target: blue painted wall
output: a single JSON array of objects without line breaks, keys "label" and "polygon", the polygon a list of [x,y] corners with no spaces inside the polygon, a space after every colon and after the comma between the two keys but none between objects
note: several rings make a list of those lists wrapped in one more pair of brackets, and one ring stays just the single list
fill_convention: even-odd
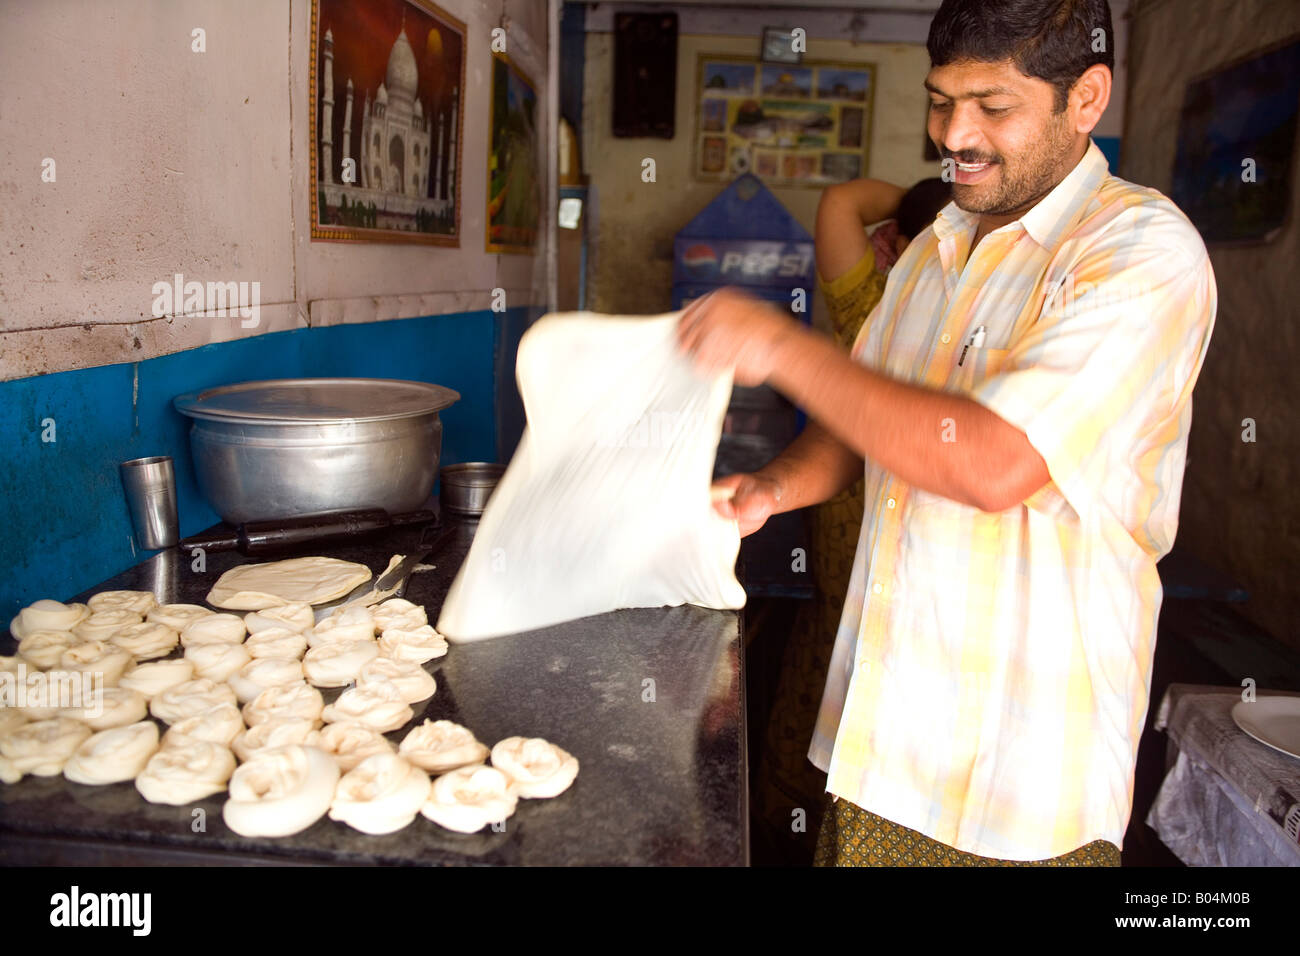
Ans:
[{"label": "blue painted wall", "polygon": [[[181,535],[193,535],[219,520],[199,494],[190,460],[187,420],[170,405],[175,395],[224,384],[266,378],[342,376],[398,378],[433,382],[458,390],[462,400],[443,412],[443,463],[479,460],[508,462],[523,429],[523,415],[513,373],[519,337],[541,310],[520,307],[501,313],[482,311],[374,323],[293,330],[207,346],[140,362],[49,374],[0,383],[0,443],[6,458],[0,481],[0,628],[25,604],[43,597],[65,599],[102,581],[148,556],[133,549],[130,520],[117,470],[119,461],[164,453],[175,458]],[[54,442],[42,441],[44,419],[54,419]]]}]

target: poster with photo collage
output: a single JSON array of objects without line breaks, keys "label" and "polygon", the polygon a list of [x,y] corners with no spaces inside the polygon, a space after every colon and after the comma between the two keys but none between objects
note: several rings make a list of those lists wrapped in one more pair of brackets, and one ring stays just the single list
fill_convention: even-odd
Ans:
[{"label": "poster with photo collage", "polygon": [[751,171],[769,185],[820,187],[864,176],[868,165],[871,123],[875,83],[875,64],[807,62],[796,65],[766,63],[750,58],[705,54],[699,55],[694,177],[707,181],[727,181]]}]

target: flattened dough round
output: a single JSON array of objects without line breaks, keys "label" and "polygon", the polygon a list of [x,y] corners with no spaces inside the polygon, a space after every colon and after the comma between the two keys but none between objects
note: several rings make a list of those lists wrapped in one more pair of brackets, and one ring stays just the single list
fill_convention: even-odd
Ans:
[{"label": "flattened dough round", "polygon": [[298,602],[314,605],[325,603],[345,595],[371,578],[371,571],[364,565],[332,558],[313,556],[259,564],[240,565],[223,573],[207,596],[208,603],[216,607],[241,610],[260,610]]}]

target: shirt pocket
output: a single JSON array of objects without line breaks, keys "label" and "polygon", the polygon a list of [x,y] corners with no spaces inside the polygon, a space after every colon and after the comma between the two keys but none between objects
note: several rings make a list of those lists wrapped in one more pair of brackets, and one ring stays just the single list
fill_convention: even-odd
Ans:
[{"label": "shirt pocket", "polygon": [[1002,370],[1011,349],[977,348],[973,346],[966,350],[966,354],[960,365],[956,366],[949,381],[950,387],[965,393],[971,392],[985,381],[997,375]]}]

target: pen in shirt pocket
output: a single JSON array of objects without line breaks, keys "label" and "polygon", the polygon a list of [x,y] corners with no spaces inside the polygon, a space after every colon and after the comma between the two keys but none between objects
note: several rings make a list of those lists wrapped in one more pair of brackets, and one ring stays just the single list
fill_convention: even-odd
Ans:
[{"label": "pen in shirt pocket", "polygon": [[958,367],[962,366],[970,348],[982,348],[985,340],[986,334],[985,326],[980,325],[970,337],[964,347],[958,362]]}]

